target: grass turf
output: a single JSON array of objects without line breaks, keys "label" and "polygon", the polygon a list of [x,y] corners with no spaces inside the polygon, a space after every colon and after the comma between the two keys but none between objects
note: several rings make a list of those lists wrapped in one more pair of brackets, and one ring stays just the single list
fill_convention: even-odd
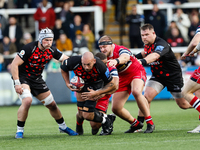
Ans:
[{"label": "grass turf", "polygon": [[[137,149],[142,150],[176,150],[199,149],[200,145],[200,134],[195,134],[187,133],[187,131],[191,130],[199,125],[198,116],[198,112],[194,109],[183,110],[179,108],[174,100],[168,100],[164,101],[153,101],[151,107],[151,115],[156,126],[156,130],[151,134],[138,133],[128,134],[122,133],[129,128],[129,124],[117,117],[114,123],[114,130],[112,135],[106,136],[92,135],[90,126],[88,121],[84,121],[84,135],[80,136],[69,136],[66,134],[62,134],[58,132],[58,126],[47,110],[44,106],[31,106],[28,118],[25,125],[24,138],[22,139],[16,139],[14,138],[16,130],[17,114],[18,106],[0,107],[0,150],[58,150],[62,149],[73,150],[79,149],[92,150],[94,149],[99,150],[105,149],[116,150],[126,149],[127,150]],[[76,104],[60,104],[59,107],[64,117],[67,126],[75,130],[75,124]],[[135,118],[137,116],[138,109],[136,102],[127,102],[125,106]],[[107,113],[111,113],[110,105]],[[146,129],[146,123],[143,129]]]}]

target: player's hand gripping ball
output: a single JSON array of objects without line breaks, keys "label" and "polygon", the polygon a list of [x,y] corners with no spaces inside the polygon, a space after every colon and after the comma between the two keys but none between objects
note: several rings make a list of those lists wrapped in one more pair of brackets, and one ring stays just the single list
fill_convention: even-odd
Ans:
[{"label": "player's hand gripping ball", "polygon": [[81,77],[75,76],[70,80],[71,85],[72,83],[72,88],[75,89],[82,89],[84,86],[84,81]]}]

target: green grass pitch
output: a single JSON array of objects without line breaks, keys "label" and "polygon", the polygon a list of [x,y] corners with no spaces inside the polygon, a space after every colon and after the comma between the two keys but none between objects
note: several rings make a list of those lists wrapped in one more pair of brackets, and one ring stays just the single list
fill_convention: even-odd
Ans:
[{"label": "green grass pitch", "polygon": [[[41,105],[37,106],[31,106],[28,118],[25,125],[24,138],[22,139],[16,139],[14,138],[16,130],[17,116],[17,111],[19,106],[0,107],[0,150],[77,150],[81,149],[86,150],[158,150],[196,150],[200,149],[200,134],[193,134],[186,132],[193,129],[200,124],[198,120],[198,112],[194,109],[183,110],[179,108],[174,100],[168,100],[164,101],[153,101],[151,105],[151,115],[156,127],[155,131],[151,134],[138,133],[128,134],[122,133],[129,128],[129,124],[117,117],[114,123],[114,130],[112,135],[106,136],[92,135],[90,126],[88,121],[84,121],[84,136],[68,136],[67,134],[59,133],[57,124],[50,115],[47,108]],[[58,104],[59,107],[64,117],[67,126],[75,130],[75,123],[76,125],[75,115],[77,111],[76,104]],[[127,102],[125,106],[135,118],[137,116],[138,109],[136,102]],[[111,113],[110,105],[107,113]],[[146,129],[146,123],[143,129]]]}]

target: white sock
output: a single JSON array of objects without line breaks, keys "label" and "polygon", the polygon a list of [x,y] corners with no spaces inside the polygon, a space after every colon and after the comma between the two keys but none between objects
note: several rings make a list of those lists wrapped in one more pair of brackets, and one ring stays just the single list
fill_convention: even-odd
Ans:
[{"label": "white sock", "polygon": [[17,132],[24,132],[24,127],[21,127],[17,126]]},{"label": "white sock", "polygon": [[61,123],[63,124],[58,124],[60,128],[64,130],[65,129],[68,127],[66,126],[65,122]]},{"label": "white sock", "polygon": [[102,124],[104,124],[106,122],[106,118],[104,117],[103,116]]},{"label": "white sock", "polygon": [[106,119],[107,116],[108,115],[103,113],[103,114]]}]

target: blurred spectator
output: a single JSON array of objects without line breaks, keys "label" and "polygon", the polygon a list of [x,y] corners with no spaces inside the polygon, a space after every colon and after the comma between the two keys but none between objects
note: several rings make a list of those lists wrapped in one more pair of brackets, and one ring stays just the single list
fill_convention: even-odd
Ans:
[{"label": "blurred spectator", "polygon": [[171,29],[171,36],[167,38],[167,42],[169,43],[171,47],[177,47],[186,46],[186,43],[184,39],[179,31],[180,30],[176,27],[172,28]]},{"label": "blurred spectator", "polygon": [[[0,43],[0,54],[3,54],[5,56],[11,55],[12,54],[18,51],[17,50],[17,49],[15,44],[10,41],[9,37],[5,36],[3,39],[3,41],[4,42]],[[10,68],[9,66],[13,59],[14,58],[5,58],[4,61],[3,66],[3,70],[9,70]]]},{"label": "blurred spectator", "polygon": [[198,16],[200,20],[200,18],[199,9],[195,8],[191,9],[191,11],[189,13],[189,18],[191,21],[193,16]]},{"label": "blurred spectator", "polygon": [[73,50],[72,55],[81,55],[86,52],[89,51],[88,47],[87,46],[87,42],[82,34],[82,31],[81,30],[77,30],[76,33],[76,37],[74,41],[73,42]]},{"label": "blurred spectator", "polygon": [[83,28],[82,19],[79,15],[75,15],[74,20],[74,22],[70,24],[70,28],[69,33],[70,36],[69,37],[73,42],[75,38],[75,34],[77,30],[79,30],[83,31]]},{"label": "blurred spectator", "polygon": [[70,6],[69,2],[65,2],[62,7],[62,10],[57,14],[57,18],[62,20],[63,23],[66,22],[69,24],[73,22],[74,15],[70,10],[71,6]]},{"label": "blurred spectator", "polygon": [[[75,3],[76,0],[68,0],[68,2],[70,5],[70,7],[74,7]],[[79,1],[80,0],[78,0],[78,1]]]},{"label": "blurred spectator", "polygon": [[183,12],[184,11],[180,8],[177,8],[176,12],[173,14],[173,16],[172,20],[175,21],[179,29],[180,30],[183,37],[186,42],[189,42],[188,33],[188,27],[189,29],[191,22],[190,24],[189,16]]},{"label": "blurred spectator", "polygon": [[[69,34],[70,27],[69,27],[71,23],[73,23],[74,18],[74,14],[70,11],[70,7],[71,7],[69,2],[65,2],[60,13],[57,14],[57,18],[61,20],[62,22],[62,27],[64,30],[67,36],[70,37],[70,32]],[[60,24],[60,21],[58,22],[55,23],[57,24]],[[56,33],[55,31],[54,34]],[[55,25],[57,26],[59,25]],[[59,33],[58,34],[59,36]]]},{"label": "blurred spectator", "polygon": [[93,32],[92,33],[91,28],[89,24],[85,24],[83,27],[83,35],[85,38],[87,42],[87,46],[90,52],[93,52],[93,50],[95,39]]},{"label": "blurred spectator", "polygon": [[188,31],[188,35],[190,40],[192,40],[192,39],[195,34],[197,28],[200,23],[198,15],[192,15],[194,16],[190,16],[192,17],[191,20],[191,24]]},{"label": "blurred spectator", "polygon": [[25,32],[23,35],[23,39],[21,44],[21,48],[25,45],[33,41],[31,34],[29,32]]},{"label": "blurred spectator", "polygon": [[[178,28],[178,27],[175,21],[171,21],[168,27],[166,32],[165,33],[165,38],[164,38],[167,42],[167,38],[171,36],[172,36],[171,33],[171,29],[174,28]],[[180,33],[180,30],[179,31]]]},{"label": "blurred spectator", "polygon": [[164,38],[164,35],[167,25],[165,18],[166,17],[162,14],[164,13],[161,13],[157,5],[158,4],[154,4],[151,13],[150,13],[146,16],[145,17],[145,23],[148,23],[152,24],[157,35],[158,36],[162,38]]},{"label": "blurred spectator", "polygon": [[[68,37],[69,34],[66,28],[63,27],[63,23],[62,23],[61,19],[56,19],[54,29],[53,27],[54,39],[55,42],[58,38],[59,39],[60,34],[64,32]],[[69,27],[68,29],[69,30]]]},{"label": "blurred spectator", "polygon": [[102,8],[103,14],[103,24],[105,27],[105,13],[107,10],[107,0],[92,0],[93,4],[96,6],[100,6]]},{"label": "blurred spectator", "polygon": [[3,32],[7,24],[7,20],[4,16],[0,14],[0,44],[3,40]]},{"label": "blurred spectator", "polygon": [[58,49],[63,52],[67,51],[71,51],[72,53],[73,48],[73,44],[71,40],[72,39],[67,38],[66,34],[65,33],[61,33],[59,37],[60,38],[56,40],[56,45],[57,49]]},{"label": "blurred spectator", "polygon": [[[16,0],[16,8],[21,8],[19,9],[25,8],[29,8],[29,4],[30,6],[29,1],[30,0]],[[18,20],[21,25],[22,21],[22,17],[26,18],[25,19],[25,27],[28,28],[29,26],[29,22],[28,18],[29,20],[29,15],[27,14],[21,14],[23,15],[18,15]]]},{"label": "blurred spectator", "polygon": [[137,9],[136,5],[134,5],[132,6],[132,10],[131,14],[126,17],[126,21],[129,25],[129,38],[130,48],[135,48],[135,44],[137,48],[139,48],[143,47],[143,44],[141,38],[140,31],[140,27],[143,22],[144,24],[144,16],[139,14],[137,14]]},{"label": "blurred spectator", "polygon": [[[82,22],[83,24],[92,23],[91,18],[91,12],[82,12],[80,13],[76,13],[76,14],[81,16],[82,20]],[[83,7],[88,6],[93,6],[93,4],[92,0],[79,0],[78,2],[77,0],[74,6],[77,7],[75,6],[80,7],[85,6]]]},{"label": "blurred spectator", "polygon": [[0,21],[2,32],[4,30],[8,22],[6,18],[1,14],[0,15]]},{"label": "blurred spectator", "polygon": [[48,0],[43,0],[41,1],[43,2],[39,3],[36,13],[34,15],[34,19],[39,22],[39,30],[43,29],[47,27],[51,29],[53,29],[54,25],[55,25],[55,21],[56,17],[54,10],[52,7],[52,5],[49,1],[48,3]]},{"label": "blurred spectator", "polygon": [[22,29],[20,25],[17,24],[17,21],[15,17],[10,17],[9,19],[9,23],[5,28],[3,32],[3,36],[6,36],[10,38],[12,44],[13,42],[16,46],[18,51],[20,50],[20,41],[23,35]]},{"label": "blurred spectator", "polygon": [[9,2],[6,0],[0,0],[0,9],[7,9],[8,7],[7,3]]}]

